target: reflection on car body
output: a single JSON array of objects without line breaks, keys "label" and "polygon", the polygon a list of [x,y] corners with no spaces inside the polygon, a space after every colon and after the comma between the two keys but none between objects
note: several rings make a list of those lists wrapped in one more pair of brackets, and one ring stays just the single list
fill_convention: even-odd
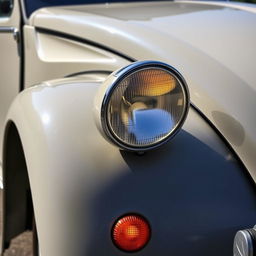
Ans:
[{"label": "reflection on car body", "polygon": [[254,70],[256,53],[255,14],[255,5],[227,2],[179,1],[111,1],[55,0],[0,0],[0,54],[1,58],[0,81],[0,118],[1,168],[3,172],[3,235],[2,254],[9,246],[11,239],[26,230],[33,230],[34,256],[68,256],[127,255],[133,253],[139,256],[200,255],[232,255],[255,256],[256,193],[255,189],[256,173],[256,114],[255,88],[256,74]]}]

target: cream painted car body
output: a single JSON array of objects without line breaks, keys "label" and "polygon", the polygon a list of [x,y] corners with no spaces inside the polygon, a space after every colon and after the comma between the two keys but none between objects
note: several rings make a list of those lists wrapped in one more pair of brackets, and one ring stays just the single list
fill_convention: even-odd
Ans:
[{"label": "cream painted car body", "polygon": [[[126,255],[113,245],[110,235],[111,227],[116,218],[126,213],[137,212],[147,217],[151,224],[152,238],[148,245],[136,255],[232,255],[232,240],[236,230],[253,227],[256,222],[255,188],[256,174],[256,116],[255,83],[256,35],[254,31],[256,23],[255,8],[250,5],[224,3],[178,2],[146,2],[141,3],[110,4],[44,8],[35,12],[22,24],[21,87],[24,91],[18,94],[9,109],[5,123],[5,138],[3,159],[5,198],[4,248],[8,246],[9,239],[26,228],[26,190],[31,189],[38,232],[41,256],[69,256]],[[94,94],[109,73],[134,61],[149,59],[163,61],[177,68],[185,78],[190,90],[192,106],[182,131],[165,146],[141,156],[122,151],[107,142],[96,128],[92,113]],[[12,16],[19,15],[19,4],[15,2]],[[11,17],[7,26],[19,26],[17,20]],[[24,151],[26,166],[22,160],[20,149],[21,144]],[[20,85],[8,84],[17,90]],[[29,178],[29,186],[26,178],[26,170]]]}]

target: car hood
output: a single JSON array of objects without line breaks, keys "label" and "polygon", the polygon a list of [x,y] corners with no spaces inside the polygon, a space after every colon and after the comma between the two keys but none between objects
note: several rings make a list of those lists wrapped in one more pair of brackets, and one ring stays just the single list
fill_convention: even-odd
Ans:
[{"label": "car hood", "polygon": [[255,31],[256,21],[256,9],[250,6],[233,5],[214,3],[170,2],[142,2],[136,3],[95,5],[60,7],[52,7],[39,10],[30,17],[29,24],[33,26],[69,34],[95,42],[137,60],[157,60],[165,62],[173,66],[183,74],[189,86],[191,97],[191,101],[217,128],[240,157],[256,182],[256,113],[256,74],[255,70],[256,60],[256,35]]}]

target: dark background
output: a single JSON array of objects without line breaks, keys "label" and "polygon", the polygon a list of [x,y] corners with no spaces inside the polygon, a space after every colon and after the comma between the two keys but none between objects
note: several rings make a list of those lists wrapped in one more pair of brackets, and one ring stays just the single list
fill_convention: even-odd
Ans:
[{"label": "dark background", "polygon": [[[244,0],[246,1],[241,0],[237,1],[239,0],[234,0],[235,2],[239,2],[252,3],[256,4],[256,0]],[[256,7],[256,6],[255,5],[255,7]]]}]

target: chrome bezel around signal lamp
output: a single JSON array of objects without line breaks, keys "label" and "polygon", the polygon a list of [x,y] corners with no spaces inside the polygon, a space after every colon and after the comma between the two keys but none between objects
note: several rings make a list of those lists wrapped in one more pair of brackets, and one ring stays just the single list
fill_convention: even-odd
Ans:
[{"label": "chrome bezel around signal lamp", "polygon": [[[160,146],[164,144],[176,135],[181,128],[186,118],[188,112],[190,100],[189,99],[189,93],[187,85],[184,79],[180,73],[176,69],[169,65],[161,62],[155,61],[139,61],[141,62],[136,62],[113,73],[109,76],[99,89],[95,99],[96,121],[99,129],[105,138],[120,148],[125,150],[141,152],[153,149]],[[172,76],[181,88],[183,94],[184,102],[183,106],[182,113],[179,120],[172,128],[167,134],[160,139],[148,145],[133,145],[126,142],[118,137],[113,130],[109,121],[108,116],[108,108],[111,98],[111,97],[120,84],[125,79],[129,76],[134,74],[139,71],[150,70],[150,69],[155,70],[159,69],[166,72]]]}]

